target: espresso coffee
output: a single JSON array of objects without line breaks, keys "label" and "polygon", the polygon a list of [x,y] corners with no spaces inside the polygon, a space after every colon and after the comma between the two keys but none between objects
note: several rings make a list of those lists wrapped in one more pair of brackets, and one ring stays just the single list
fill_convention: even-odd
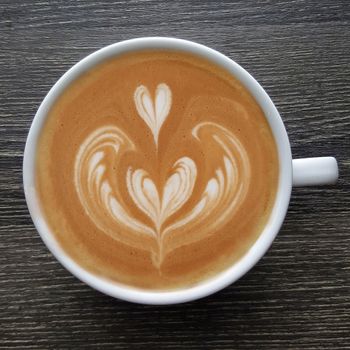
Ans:
[{"label": "espresso coffee", "polygon": [[194,285],[219,273],[238,261],[256,241],[267,222],[274,203],[278,180],[279,166],[276,146],[271,130],[262,110],[244,86],[224,69],[198,56],[174,51],[150,50],[120,55],[104,62],[83,74],[68,87],[51,108],[38,142],[36,183],[42,211],[58,243],[69,256],[85,269],[99,276],[130,286],[154,290],[170,290]]}]

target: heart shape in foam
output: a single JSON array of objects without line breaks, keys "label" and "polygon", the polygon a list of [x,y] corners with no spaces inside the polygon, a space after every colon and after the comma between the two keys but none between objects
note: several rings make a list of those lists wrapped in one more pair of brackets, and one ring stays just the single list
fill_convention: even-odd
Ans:
[{"label": "heart shape in foam", "polygon": [[172,98],[171,91],[167,85],[162,83],[156,87],[154,102],[152,99],[149,90],[143,85],[138,86],[134,94],[134,100],[136,108],[140,117],[143,119],[150,129],[153,135],[156,147],[158,147],[158,141],[160,130],[168,115],[170,110]]},{"label": "heart shape in foam", "polygon": [[[150,251],[155,267],[160,268],[164,258],[168,253],[182,246],[201,240],[227,222],[237,209],[241,200],[245,197],[250,181],[250,168],[249,159],[242,144],[230,131],[217,123],[203,122],[197,124],[191,131],[193,137],[203,149],[203,155],[215,148],[217,153],[217,159],[221,159],[221,163],[217,163],[215,171],[207,183],[196,204],[183,213],[173,222],[167,223],[168,219],[182,208],[191,196],[198,176],[197,167],[193,160],[186,156],[179,159],[173,164],[172,173],[160,190],[145,170],[128,168],[126,175],[127,191],[138,209],[151,219],[151,225],[138,218],[126,204],[118,186],[113,185],[113,169],[118,167],[118,163],[125,152],[135,152],[139,151],[127,134],[116,126],[108,125],[99,128],[91,133],[80,146],[75,162],[74,180],[78,196],[86,213],[99,229],[114,239],[134,248]],[[159,132],[170,111],[171,103],[171,92],[167,84],[158,84],[153,101],[147,88],[141,85],[135,90],[134,101],[139,115],[151,130],[157,149]]]},{"label": "heart shape in foam", "polygon": [[180,209],[187,201],[191,195],[196,181],[197,173],[197,168],[193,160],[188,157],[184,157],[175,162],[173,169],[176,171],[166,180],[161,197],[156,186],[145,170],[141,169],[134,170],[129,167],[127,174],[127,187],[130,194],[137,207],[153,221],[157,234],[160,234],[163,223],[172,215]]}]

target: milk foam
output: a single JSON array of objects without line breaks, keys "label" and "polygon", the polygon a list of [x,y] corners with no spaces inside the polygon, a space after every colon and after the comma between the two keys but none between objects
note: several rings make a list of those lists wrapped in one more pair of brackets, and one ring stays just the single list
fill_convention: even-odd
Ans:
[{"label": "milk foam", "polygon": [[158,139],[160,130],[168,115],[170,110],[172,97],[171,91],[166,84],[162,83],[157,86],[155,94],[155,99],[156,100],[152,101],[149,91],[146,87],[142,85],[137,87],[134,94],[134,102],[140,117],[143,119],[150,129],[153,135],[156,147],[158,147]]},{"label": "milk foam", "polygon": [[[76,190],[84,210],[98,228],[114,239],[132,247],[150,251],[155,267],[160,268],[167,254],[179,247],[198,241],[213,233],[228,222],[243,200],[250,185],[250,166],[249,159],[244,147],[235,135],[225,127],[213,122],[200,122],[191,130],[192,136],[205,151],[207,142],[214,144],[219,150],[217,157],[220,161],[213,177],[209,179],[197,203],[174,220],[170,220],[192,197],[197,181],[202,175],[196,162],[188,156],[178,159],[173,165],[171,174],[165,182],[163,188],[159,188],[146,170],[129,166],[125,176],[127,191],[138,210],[147,216],[150,221],[144,222],[134,216],[123,199],[119,186],[114,184],[107,175],[118,171],[118,164],[125,152],[140,152],[126,132],[113,125],[106,125],[95,130],[81,144],[75,160],[74,181]],[[163,124],[169,116],[172,103],[172,94],[168,85],[162,83],[157,86],[153,101],[147,87],[141,85],[136,88],[134,95],[134,102],[138,113],[151,131],[156,149],[158,149],[158,140]],[[115,170],[110,169],[111,165],[108,161],[110,154],[115,160]],[[154,240],[156,244],[152,245],[145,244],[145,238]]]}]

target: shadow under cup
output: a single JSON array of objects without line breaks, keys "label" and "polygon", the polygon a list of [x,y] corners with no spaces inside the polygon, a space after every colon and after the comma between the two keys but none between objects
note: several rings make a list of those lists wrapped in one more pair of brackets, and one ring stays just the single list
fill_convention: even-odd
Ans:
[{"label": "shadow under cup", "polygon": [[[288,137],[279,113],[269,97],[263,89],[251,75],[236,63],[218,52],[199,44],[184,40],[168,38],[140,38],[122,42],[108,46],[90,55],[79,62],[62,76],[49,92],[38,109],[29,132],[24,154],[23,171],[24,190],[29,210],[34,223],[41,237],[51,252],[72,274],[92,287],[108,295],[132,302],[147,304],[172,304],[190,301],[207,296],[233,283],[253,267],[265,253],[273,241],[281,226],[288,208],[292,184],[292,157]],[[159,291],[143,290],[112,282],[89,272],[69,257],[58,243],[52,233],[40,207],[36,184],[35,163],[37,151],[38,140],[48,114],[60,95],[80,76],[102,62],[119,55],[131,52],[136,52],[146,50],[170,50],[188,53],[203,57],[226,70],[246,88],[260,106],[271,128],[277,148],[279,165],[279,172],[278,187],[273,207],[267,223],[256,241],[242,258],[232,266],[219,274],[192,287],[168,291]]]}]

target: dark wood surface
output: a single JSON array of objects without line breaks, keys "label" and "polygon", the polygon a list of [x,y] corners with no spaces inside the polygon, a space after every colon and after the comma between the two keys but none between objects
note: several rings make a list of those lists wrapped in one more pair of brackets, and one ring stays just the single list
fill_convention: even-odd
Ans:
[{"label": "dark wood surface", "polygon": [[[243,1],[42,1],[0,0],[0,349],[7,349],[108,349],[350,349],[350,58],[350,1],[327,0]],[[189,304],[165,307],[135,305],[108,297],[79,282],[56,261],[44,246],[31,221],[24,198],[22,184],[22,156],[28,130],[37,108],[51,86],[69,67],[88,54],[105,45],[129,38],[154,35],[179,37],[196,41],[217,49],[238,62],[258,79],[273,99],[283,118],[290,136],[293,154],[297,157],[329,155],[337,157],[340,169],[340,180],[336,186],[294,189],[286,221],[273,246],[256,267],[237,283],[210,297]]]}]

